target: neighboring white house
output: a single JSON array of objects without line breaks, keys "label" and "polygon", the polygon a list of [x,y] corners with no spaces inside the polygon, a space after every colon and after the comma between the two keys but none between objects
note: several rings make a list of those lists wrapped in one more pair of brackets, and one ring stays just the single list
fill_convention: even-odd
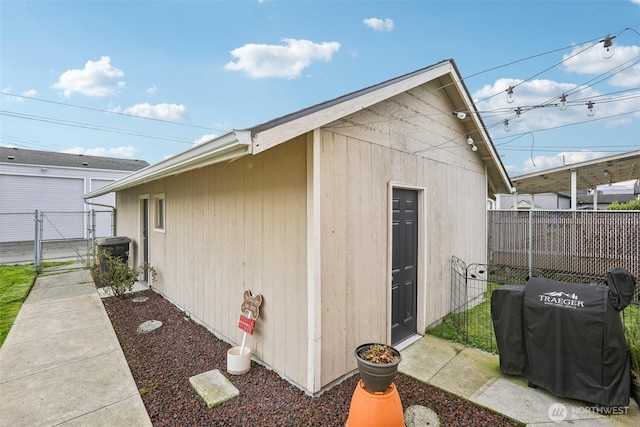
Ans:
[{"label": "neighboring white house", "polygon": [[357,369],[353,351],[359,343],[380,342],[400,345],[424,333],[427,326],[442,319],[450,310],[452,254],[471,263],[487,261],[487,200],[510,190],[511,182],[452,59],[243,130],[232,131],[85,195],[91,199],[116,190],[118,234],[132,238],[132,254],[138,261],[147,259],[159,272],[154,288],[224,339],[239,345],[243,335],[237,324],[245,289],[264,296],[255,334],[246,341],[256,358],[310,394],[316,394]]},{"label": "neighboring white house", "polygon": [[[500,194],[496,195],[495,209],[511,210],[514,209],[514,201],[517,200],[517,210],[528,210],[532,209],[541,210],[571,210],[571,194],[567,192],[560,192],[556,193],[544,193],[532,195],[530,194]],[[604,210],[609,205],[615,202],[624,203],[640,198],[640,185],[630,184],[622,189],[616,186],[602,186],[597,189],[598,194],[595,198],[597,202],[597,210]],[[593,190],[577,190],[577,210],[593,210],[594,197]]]},{"label": "neighboring white house", "polygon": [[[150,165],[146,161],[116,158],[81,155],[6,147],[0,147],[0,224],[0,242],[21,241],[33,240],[34,234],[33,218],[28,215],[38,210],[48,212],[83,212],[93,208],[82,197],[84,193],[96,190],[114,181]],[[111,192],[91,201],[106,206],[93,206],[98,210],[109,210],[115,203],[115,195]],[[83,238],[85,233],[84,224],[73,226],[72,237]],[[48,228],[50,232],[54,229],[55,223]]]}]

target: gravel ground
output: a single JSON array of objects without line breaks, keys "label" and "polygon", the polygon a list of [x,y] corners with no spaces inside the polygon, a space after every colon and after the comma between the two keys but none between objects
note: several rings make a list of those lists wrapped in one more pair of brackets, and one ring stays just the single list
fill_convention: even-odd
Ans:
[{"label": "gravel ground", "polygon": [[[103,302],[117,335],[149,415],[154,426],[344,426],[348,416],[350,401],[359,378],[357,374],[315,398],[310,397],[275,373],[253,362],[249,373],[237,377],[226,373],[226,352],[231,346],[218,339],[203,327],[191,321],[172,304],[151,290],[139,294],[150,298],[145,302],[133,302],[130,296],[123,299],[107,298]],[[404,408],[414,405],[422,405],[435,410],[444,426],[518,426],[515,422],[400,373],[395,382]],[[230,379],[240,392],[240,396],[209,410],[188,382],[190,377],[216,368]],[[160,320],[164,326],[149,334],[137,334],[137,327],[146,320]]]}]

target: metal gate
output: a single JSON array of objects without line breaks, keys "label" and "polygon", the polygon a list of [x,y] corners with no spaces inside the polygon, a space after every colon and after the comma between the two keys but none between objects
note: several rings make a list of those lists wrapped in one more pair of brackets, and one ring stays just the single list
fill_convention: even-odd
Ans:
[{"label": "metal gate", "polygon": [[43,261],[64,261],[68,260],[86,262],[90,260],[96,237],[113,237],[115,230],[114,215],[113,211],[96,211],[52,212],[36,210],[35,213],[0,213],[0,264],[9,264],[34,263],[34,268],[39,268]]}]

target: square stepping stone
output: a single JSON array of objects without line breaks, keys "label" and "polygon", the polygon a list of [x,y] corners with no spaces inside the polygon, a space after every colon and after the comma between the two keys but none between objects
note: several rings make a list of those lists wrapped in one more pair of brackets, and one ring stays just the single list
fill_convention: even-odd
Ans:
[{"label": "square stepping stone", "polygon": [[239,395],[239,391],[219,370],[215,369],[189,378],[189,382],[198,394],[204,401],[209,409],[219,405],[228,400]]}]

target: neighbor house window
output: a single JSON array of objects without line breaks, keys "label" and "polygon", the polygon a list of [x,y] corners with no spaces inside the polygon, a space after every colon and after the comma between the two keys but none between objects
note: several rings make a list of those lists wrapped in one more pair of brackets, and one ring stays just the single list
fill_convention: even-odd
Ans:
[{"label": "neighbor house window", "polygon": [[165,231],[165,216],[166,210],[165,195],[166,194],[163,193],[154,195],[154,208],[155,218],[154,229],[158,231]]}]

